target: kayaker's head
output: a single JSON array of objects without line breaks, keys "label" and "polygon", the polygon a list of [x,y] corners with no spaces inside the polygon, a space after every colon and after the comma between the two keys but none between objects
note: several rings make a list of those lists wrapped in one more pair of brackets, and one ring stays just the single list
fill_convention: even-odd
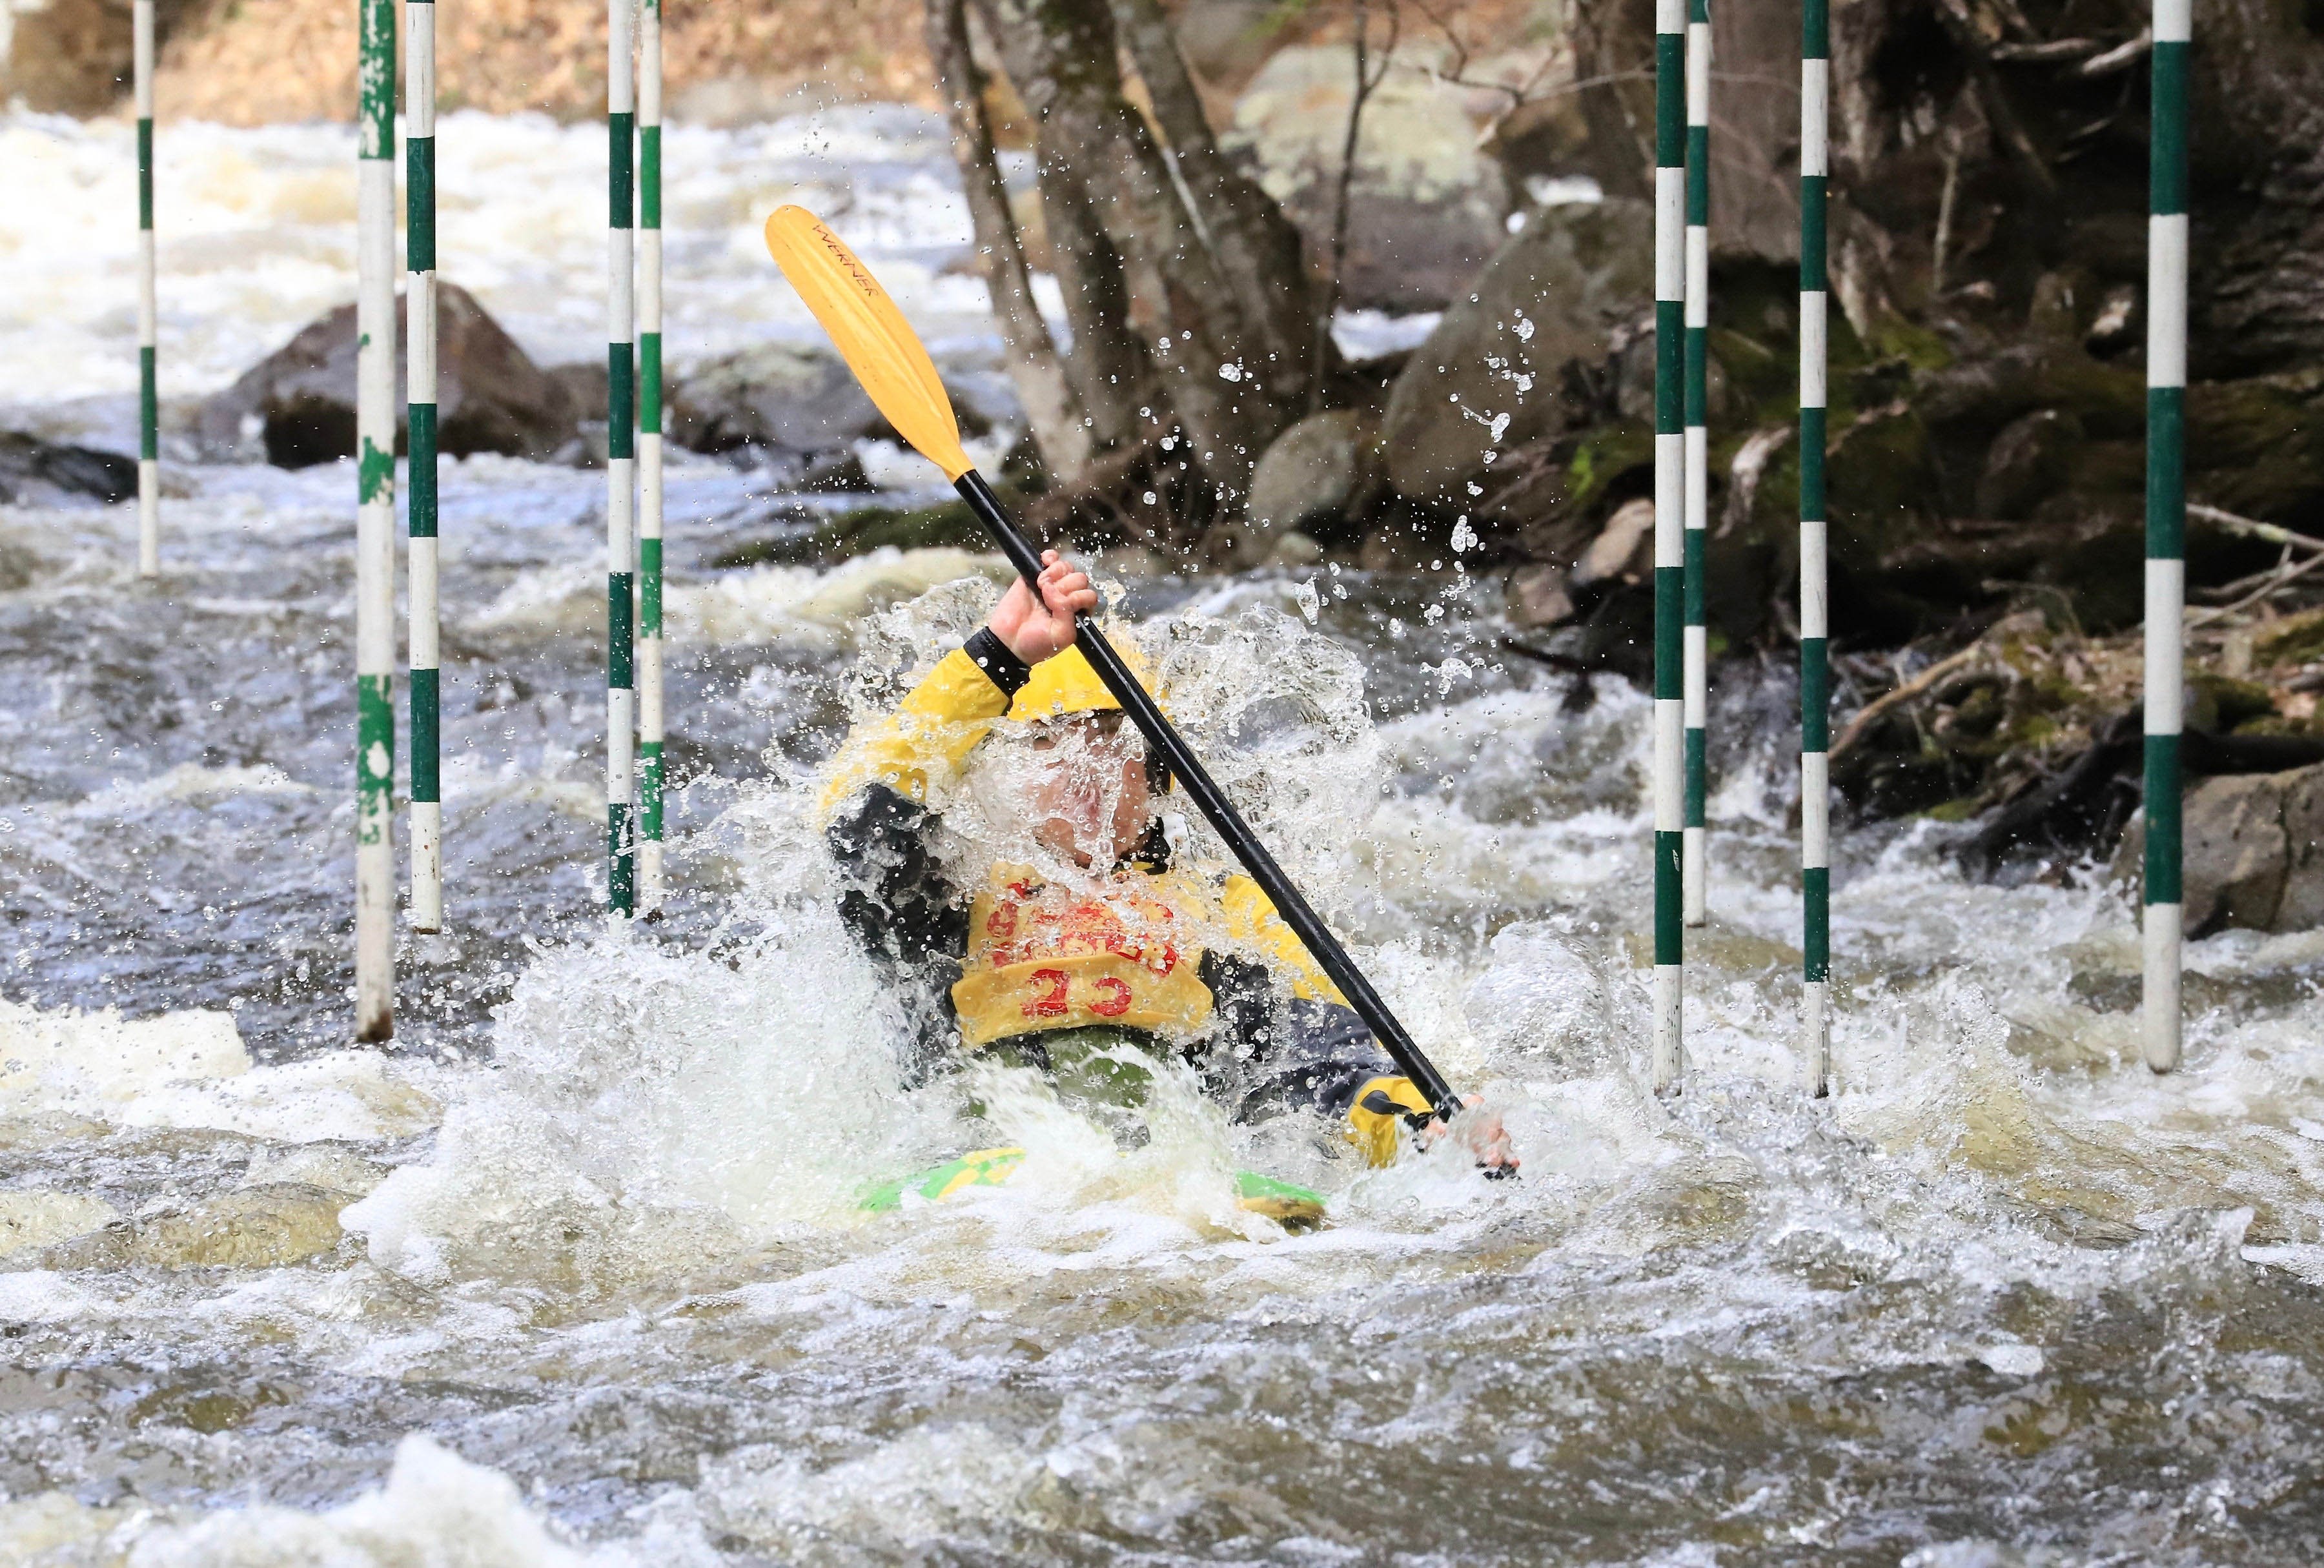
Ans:
[{"label": "kayaker's head", "polygon": [[1078,648],[1068,648],[1034,665],[1030,678],[1013,698],[1010,715],[1028,725],[1034,766],[1027,806],[1037,840],[1046,848],[1085,868],[1109,869],[1132,852],[1151,828],[1164,777],[1141,736]]},{"label": "kayaker's head", "polygon": [[1145,838],[1155,819],[1155,798],[1147,749],[1142,737],[1119,710],[1080,714],[1047,721],[1037,727],[1030,740],[1036,763],[1028,804],[1035,838],[1045,848],[1086,869],[1108,870],[1122,860]]},{"label": "kayaker's head", "polygon": [[[1041,846],[1084,867],[1107,871],[1130,855],[1156,826],[1156,798],[1167,783],[1167,772],[1148,754],[1143,739],[1074,642],[1074,619],[1095,610],[1098,597],[1086,575],[1049,550],[1036,589],[1020,580],[1012,584],[987,623],[991,632],[1030,669],[1028,678],[1013,694],[1008,717],[1028,727],[1035,768],[1025,789],[1024,809]],[[1118,650],[1133,676],[1151,692],[1155,686],[1135,648],[1125,642]]]}]

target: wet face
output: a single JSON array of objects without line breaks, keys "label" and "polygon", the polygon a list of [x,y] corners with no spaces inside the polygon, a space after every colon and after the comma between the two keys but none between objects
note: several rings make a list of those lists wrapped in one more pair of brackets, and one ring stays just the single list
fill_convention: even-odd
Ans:
[{"label": "wet face", "polygon": [[1031,741],[1038,767],[1030,801],[1036,839],[1046,848],[1085,868],[1110,869],[1139,841],[1155,817],[1143,739],[1119,712],[1110,712],[1059,720],[1041,726]]}]

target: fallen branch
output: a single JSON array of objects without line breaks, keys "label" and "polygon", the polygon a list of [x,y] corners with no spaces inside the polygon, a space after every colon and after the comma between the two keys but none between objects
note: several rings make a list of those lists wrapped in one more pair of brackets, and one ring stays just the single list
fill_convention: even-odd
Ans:
[{"label": "fallen branch", "polygon": [[1980,641],[1932,665],[1920,674],[1857,711],[1831,748],[1831,757],[1836,760],[1849,752],[1880,717],[1899,706],[1922,696],[1947,676],[1974,661],[1983,646]]},{"label": "fallen branch", "polygon": [[2294,532],[2277,525],[2241,516],[2205,503],[2188,503],[2185,509],[2188,514],[2227,529],[2230,531],[2316,554],[2324,554],[2324,540]]},{"label": "fallen branch", "polygon": [[2190,614],[2185,623],[2190,629],[2209,624],[2251,606],[2273,595],[2324,563],[2324,554],[2313,554],[2298,565],[2272,573],[2269,580],[2243,597],[2230,604]]}]

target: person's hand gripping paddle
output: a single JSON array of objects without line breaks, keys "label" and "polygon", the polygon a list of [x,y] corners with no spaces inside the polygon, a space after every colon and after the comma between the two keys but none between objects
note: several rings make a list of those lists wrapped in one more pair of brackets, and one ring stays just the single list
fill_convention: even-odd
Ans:
[{"label": "person's hand gripping paddle", "polygon": [[[773,259],[826,331],[876,407],[908,444],[942,470],[1034,593],[1044,566],[1040,555],[1004,514],[998,499],[964,451],[954,410],[933,362],[898,308],[854,254],[815,216],[798,206],[784,206],[766,220],[765,237]],[[1084,657],[1227,845],[1402,1071],[1448,1124],[1465,1106],[1240,816],[1094,623],[1083,623],[1074,638]],[[1514,1165],[1489,1166],[1489,1175],[1514,1175]]]}]

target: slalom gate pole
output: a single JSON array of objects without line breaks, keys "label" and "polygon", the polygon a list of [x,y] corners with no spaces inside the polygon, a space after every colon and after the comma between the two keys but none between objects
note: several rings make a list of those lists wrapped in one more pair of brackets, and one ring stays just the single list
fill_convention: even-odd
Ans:
[{"label": "slalom gate pole", "polygon": [[650,915],[664,899],[663,831],[664,738],[663,649],[661,626],[663,502],[662,463],[661,69],[660,0],[643,0],[640,12],[639,92],[640,185],[639,316],[640,386],[638,453],[639,498],[637,670],[640,738],[638,879],[639,907]]},{"label": "slalom gate pole", "polygon": [[137,485],[139,576],[150,578],[159,575],[159,515],[156,253],[153,227],[153,130],[154,0],[133,0],[133,82],[138,170],[138,324],[140,440]]},{"label": "slalom gate pole", "polygon": [[2157,1074],[2175,1070],[2181,1056],[2181,787],[2180,745],[2182,720],[2185,495],[2183,465],[2187,273],[2189,257],[2187,101],[2191,0],[2153,0],[2148,292],[2146,540],[2144,626],[2144,807],[2143,1046],[2146,1064]]},{"label": "slalom gate pole", "polygon": [[1654,945],[1652,1075],[1657,1093],[1674,1092],[1683,1071],[1683,949],[1682,853],[1683,803],[1683,634],[1685,438],[1683,427],[1683,378],[1685,298],[1684,211],[1685,0],[1656,0],[1655,78],[1655,262],[1656,339],[1654,557],[1655,607],[1653,816]]},{"label": "slalom gate pole", "polygon": [[395,223],[394,96],[396,57],[394,0],[359,0],[357,396],[358,490],[355,597],[357,685],[356,918],[357,1039],[372,1043],[392,1038],[394,875],[392,835],[394,738],[392,698],[395,439],[394,245]]},{"label": "slalom gate pole", "polygon": [[607,706],[608,710],[607,797],[608,907],[615,913],[630,915],[635,908],[634,782],[632,736],[634,723],[634,432],[636,421],[633,342],[633,145],[635,138],[633,49],[636,0],[609,0],[608,129],[609,135],[607,573],[608,578]]},{"label": "slalom gate pole", "polygon": [[438,585],[438,503],[435,158],[436,14],[434,0],[405,0],[408,66],[406,74],[407,411],[409,465],[409,631],[410,742],[410,925],[417,932],[434,933],[443,927]]},{"label": "slalom gate pole", "polygon": [[1802,875],[1803,907],[1803,1039],[1811,1093],[1819,1099],[1829,1093],[1829,781],[1827,527],[1825,470],[1827,431],[1827,333],[1826,217],[1828,177],[1829,0],[1803,0],[1800,202],[1801,208],[1799,557],[1800,695],[1802,716]]},{"label": "slalom gate pole", "polygon": [[1709,120],[1711,41],[1708,0],[1689,0],[1687,75],[1684,378],[1684,595],[1683,896],[1685,925],[1701,927],[1707,921],[1707,657],[1705,552],[1708,500],[1707,386],[1707,333],[1709,305]]}]

